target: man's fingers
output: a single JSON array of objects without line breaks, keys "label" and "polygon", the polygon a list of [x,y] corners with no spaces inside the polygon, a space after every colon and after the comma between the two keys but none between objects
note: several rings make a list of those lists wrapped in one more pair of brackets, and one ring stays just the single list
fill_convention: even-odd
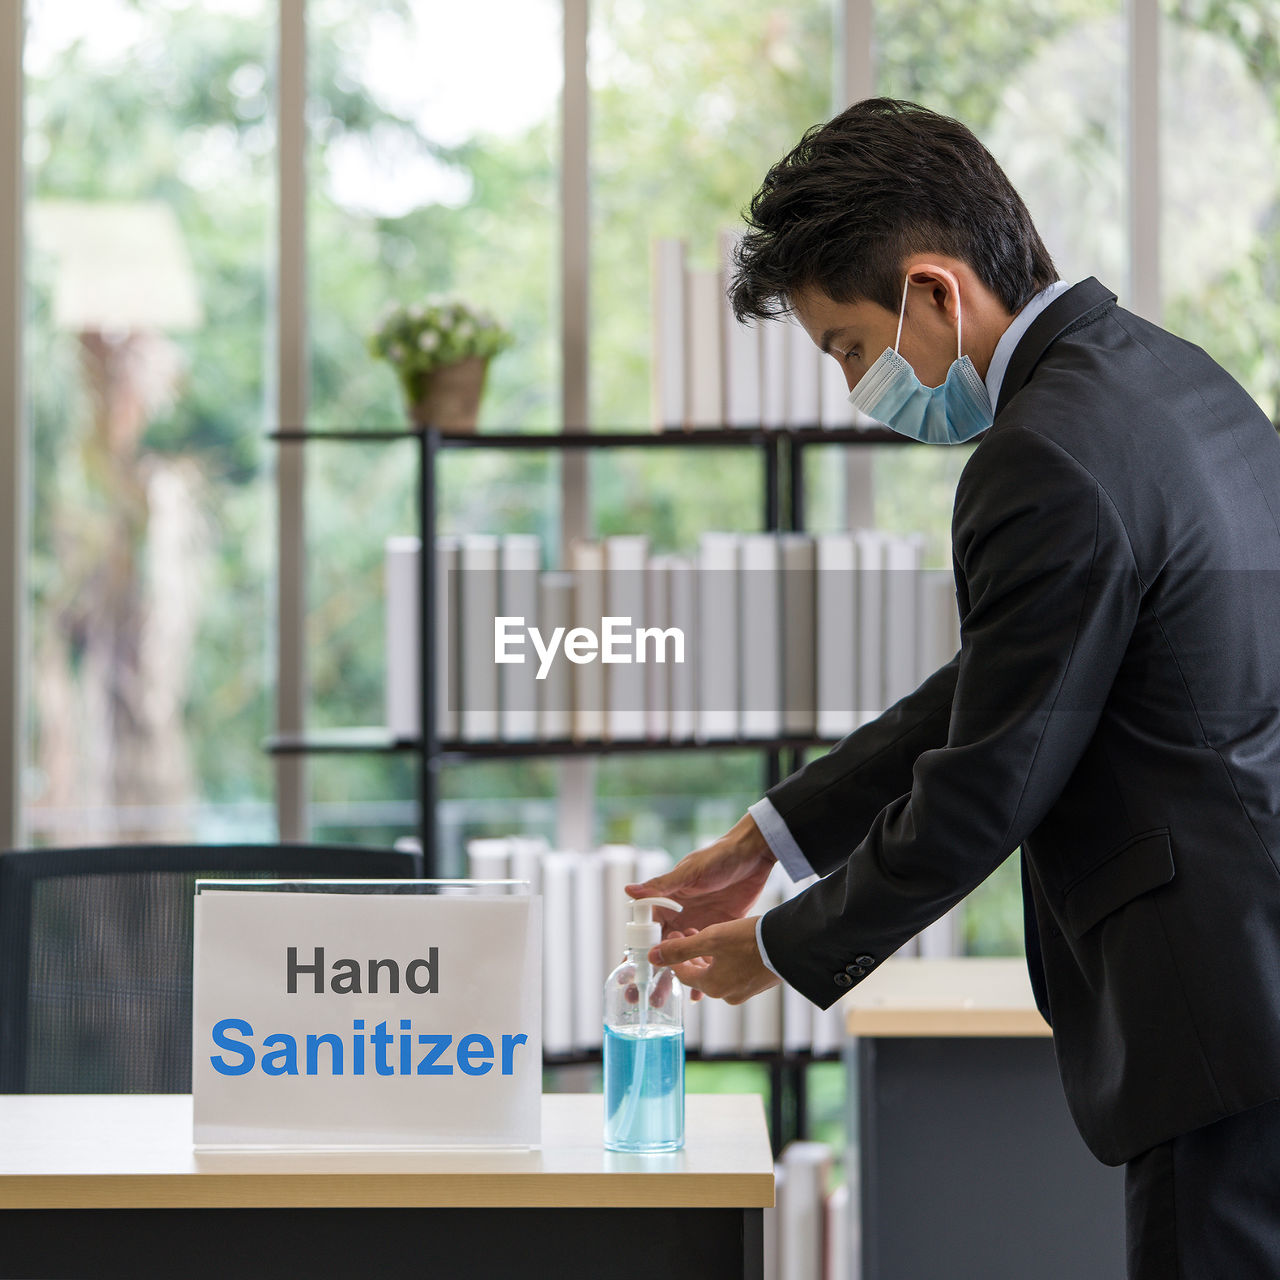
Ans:
[{"label": "man's fingers", "polygon": [[699,957],[715,955],[715,928],[700,931],[692,931],[683,936],[671,935],[649,951],[650,964],[675,966]]}]

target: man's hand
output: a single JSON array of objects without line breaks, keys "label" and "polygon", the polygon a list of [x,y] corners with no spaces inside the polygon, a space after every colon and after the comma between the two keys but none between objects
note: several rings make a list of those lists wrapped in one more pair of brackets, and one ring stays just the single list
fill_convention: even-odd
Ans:
[{"label": "man's hand", "polygon": [[757,899],[776,860],[751,816],[747,814],[723,837],[683,858],[672,871],[640,884],[626,885],[626,891],[632,898],[667,897],[679,902],[684,910],[677,914],[661,908],[655,909],[655,917],[662,923],[664,940],[675,934],[703,930],[708,926],[741,919]]},{"label": "man's hand", "polygon": [[762,963],[756,941],[755,916],[726,923],[711,925],[693,935],[667,938],[649,951],[650,963],[668,965],[686,986],[736,1006],[779,983],[779,979]]}]

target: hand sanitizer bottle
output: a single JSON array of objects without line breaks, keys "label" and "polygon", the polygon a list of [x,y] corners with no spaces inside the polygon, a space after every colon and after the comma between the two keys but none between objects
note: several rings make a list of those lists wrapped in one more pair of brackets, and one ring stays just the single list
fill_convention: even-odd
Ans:
[{"label": "hand sanitizer bottle", "polygon": [[648,951],[661,940],[661,926],[652,919],[654,906],[681,911],[680,905],[663,897],[631,901],[632,919],[625,928],[626,957],[607,979],[604,996],[603,1062],[605,1113],[604,1146],[610,1150],[629,1152],[665,1152],[680,1149],[684,1142],[684,1039],[681,985],[669,968],[653,969],[648,960]]}]

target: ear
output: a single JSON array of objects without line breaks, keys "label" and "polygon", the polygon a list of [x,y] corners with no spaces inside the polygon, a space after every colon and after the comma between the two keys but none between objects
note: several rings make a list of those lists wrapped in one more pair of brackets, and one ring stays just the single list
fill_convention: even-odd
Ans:
[{"label": "ear", "polygon": [[906,277],[916,303],[917,315],[924,315],[923,303],[927,299],[930,307],[935,309],[938,318],[954,330],[958,319],[959,280],[955,272],[935,260],[921,256],[908,263]]}]

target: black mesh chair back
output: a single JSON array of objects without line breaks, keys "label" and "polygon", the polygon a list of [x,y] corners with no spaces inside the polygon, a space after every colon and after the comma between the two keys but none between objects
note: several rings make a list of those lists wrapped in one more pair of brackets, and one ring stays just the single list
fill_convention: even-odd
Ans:
[{"label": "black mesh chair back", "polygon": [[0,855],[0,1093],[181,1093],[190,1091],[193,906],[196,879],[418,879],[423,875],[421,854],[380,848],[281,844],[260,846],[149,846],[9,851]]}]

